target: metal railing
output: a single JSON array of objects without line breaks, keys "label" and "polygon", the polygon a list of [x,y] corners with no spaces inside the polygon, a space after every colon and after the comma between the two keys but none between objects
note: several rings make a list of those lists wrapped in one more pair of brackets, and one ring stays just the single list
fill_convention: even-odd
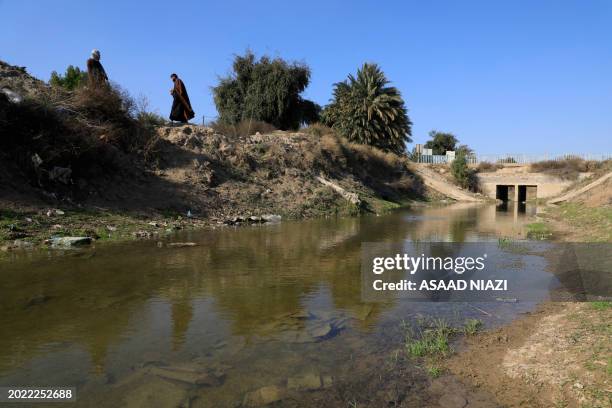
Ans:
[{"label": "metal railing", "polygon": [[[562,161],[570,159],[577,159],[599,161],[612,160],[612,154],[573,154],[551,155],[506,154],[474,154],[466,157],[468,164],[478,164],[483,162],[487,162],[497,164],[527,164],[544,161]],[[445,155],[417,155],[414,161],[419,163],[438,164],[446,164],[453,160]]]}]

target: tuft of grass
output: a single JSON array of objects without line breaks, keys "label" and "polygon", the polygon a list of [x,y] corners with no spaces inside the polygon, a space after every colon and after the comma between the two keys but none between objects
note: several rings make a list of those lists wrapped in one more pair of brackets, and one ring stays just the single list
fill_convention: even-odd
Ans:
[{"label": "tuft of grass", "polygon": [[434,378],[434,379],[439,377],[442,374],[443,370],[440,366],[436,364],[432,364],[427,366],[427,373],[428,373],[430,377]]},{"label": "tuft of grass", "polygon": [[601,311],[606,310],[610,308],[612,308],[612,302],[610,301],[595,301],[590,303],[593,309]]},{"label": "tuft of grass", "polygon": [[548,239],[552,236],[552,232],[547,224],[543,222],[536,222],[527,225],[527,237],[530,239],[540,240],[544,240]]},{"label": "tuft of grass", "polygon": [[482,320],[476,319],[467,319],[464,324],[463,331],[464,334],[470,336],[475,334],[482,328],[483,324]]},{"label": "tuft of grass", "polygon": [[508,237],[502,237],[498,238],[498,247],[501,249],[505,249],[509,248],[513,246],[514,241],[512,238]]},{"label": "tuft of grass", "polygon": [[433,320],[433,327],[424,329],[418,329],[418,333],[414,334],[412,330],[408,330],[405,341],[406,352],[413,357],[423,357],[427,356],[444,357],[448,356],[452,352],[449,342],[451,335],[456,331],[447,324],[443,319]]}]

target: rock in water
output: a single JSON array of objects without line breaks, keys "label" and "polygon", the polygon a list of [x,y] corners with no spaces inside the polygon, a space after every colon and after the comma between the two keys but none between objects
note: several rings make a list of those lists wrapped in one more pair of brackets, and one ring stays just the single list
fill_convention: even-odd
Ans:
[{"label": "rock in water", "polygon": [[249,407],[258,407],[262,406],[267,405],[280,400],[284,397],[285,391],[282,387],[274,385],[263,387],[255,391],[250,392],[246,394],[243,403],[244,406]]},{"label": "rock in water", "polygon": [[176,381],[194,385],[205,386],[218,386],[222,384],[223,376],[216,376],[208,372],[182,368],[160,367],[151,367],[149,370],[150,373],[164,379]]},{"label": "rock in water", "polygon": [[317,338],[323,338],[331,334],[333,330],[333,327],[328,323],[323,323],[325,324],[318,325],[309,329],[308,332],[312,337]]},{"label": "rock in water", "polygon": [[92,237],[54,237],[44,242],[54,247],[71,247],[89,245],[92,241]]},{"label": "rock in water", "polygon": [[308,373],[302,376],[292,377],[288,378],[287,385],[288,388],[294,390],[301,390],[305,391],[318,389],[322,387],[322,381],[320,375],[315,373]]},{"label": "rock in water", "polygon": [[179,407],[188,405],[188,395],[186,390],[182,387],[159,378],[148,378],[147,381],[141,382],[130,386],[124,399],[125,406],[134,407]]},{"label": "rock in water", "polygon": [[168,247],[173,248],[192,247],[196,246],[199,244],[192,242],[174,242],[176,243],[171,243],[167,244]]},{"label": "rock in water", "polygon": [[268,215],[262,215],[261,218],[262,219],[266,222],[269,223],[276,223],[281,222],[282,218],[280,215],[266,214]]}]

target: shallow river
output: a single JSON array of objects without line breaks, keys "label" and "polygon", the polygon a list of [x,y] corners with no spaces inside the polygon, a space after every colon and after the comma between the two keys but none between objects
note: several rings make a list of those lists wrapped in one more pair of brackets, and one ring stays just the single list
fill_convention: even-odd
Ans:
[{"label": "shallow river", "polygon": [[[451,206],[398,211],[386,216],[316,220],[185,233],[167,238],[171,241],[193,241],[200,245],[186,248],[169,248],[152,241],[115,245],[108,244],[85,250],[17,255],[0,265],[0,386],[68,386],[77,388],[77,401],[66,406],[114,407],[123,406],[187,406],[240,407],[247,393],[272,384],[308,389],[310,379],[319,377],[321,387],[333,386],[360,374],[354,370],[372,370],[376,367],[354,365],[357,358],[398,345],[401,323],[424,316],[439,316],[458,323],[469,317],[481,319],[489,327],[506,322],[534,306],[532,302],[489,304],[485,307],[453,302],[421,303],[402,301],[366,303],[361,300],[360,260],[361,242],[442,241],[497,241],[500,236],[523,238],[525,224],[536,210],[457,204]],[[534,274],[545,273],[536,261]]]}]

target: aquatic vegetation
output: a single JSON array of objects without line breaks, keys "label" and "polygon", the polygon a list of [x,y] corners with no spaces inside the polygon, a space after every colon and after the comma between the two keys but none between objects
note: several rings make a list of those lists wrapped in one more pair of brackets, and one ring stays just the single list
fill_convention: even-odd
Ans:
[{"label": "aquatic vegetation", "polygon": [[483,325],[482,321],[478,319],[467,319],[464,324],[463,331],[464,335],[473,335],[477,333]]},{"label": "aquatic vegetation", "polygon": [[431,327],[423,329],[422,327],[417,328],[417,334],[411,328],[407,332],[405,340],[405,345],[407,353],[411,356],[415,357],[436,356],[440,356],[444,357],[448,355],[452,352],[449,342],[450,336],[457,331],[450,327],[446,321],[442,319],[433,319]]}]

